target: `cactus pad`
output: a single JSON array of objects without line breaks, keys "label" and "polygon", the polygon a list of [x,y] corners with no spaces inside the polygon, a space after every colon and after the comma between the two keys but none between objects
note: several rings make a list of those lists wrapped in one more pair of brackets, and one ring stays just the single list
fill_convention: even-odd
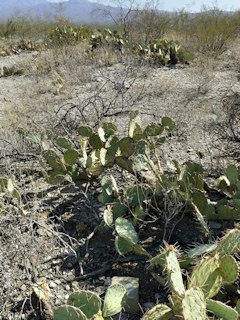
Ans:
[{"label": "cactus pad", "polygon": [[163,304],[159,304],[154,307],[146,312],[142,319],[143,320],[167,320],[172,318],[172,313],[171,309],[167,306]]},{"label": "cactus pad", "polygon": [[143,133],[145,137],[151,136],[155,136],[159,135],[163,132],[164,128],[163,125],[158,124],[154,123],[150,123],[146,128]]},{"label": "cactus pad", "polygon": [[232,229],[223,237],[217,245],[216,250],[215,248],[212,254],[214,255],[218,255],[218,256],[220,260],[226,255],[232,255],[236,253],[239,249],[240,247],[240,230],[238,229]]},{"label": "cactus pad", "polygon": [[238,172],[237,168],[233,165],[229,165],[226,171],[226,175],[228,179],[230,182],[231,183],[236,183],[238,179]]},{"label": "cactus pad", "polygon": [[65,305],[67,306],[62,306],[55,310],[54,315],[54,320],[87,320],[87,318],[86,316],[80,309],[73,306]]},{"label": "cactus pad", "polygon": [[67,302],[70,305],[74,306],[78,308],[85,314],[87,318],[92,318],[96,315],[98,314],[101,309],[101,301],[100,297],[96,294],[90,291],[86,291],[82,291],[76,292],[70,295]]},{"label": "cactus pad", "polygon": [[103,313],[103,317],[109,317],[116,314],[120,312],[125,305],[127,300],[127,292],[124,286],[120,284],[117,284],[112,286],[107,290],[104,301],[102,313]]},{"label": "cactus pad", "polygon": [[132,251],[134,246],[132,242],[129,240],[119,236],[118,235],[115,239],[115,246],[116,250],[120,255],[124,255]]},{"label": "cactus pad", "polygon": [[120,217],[118,218],[117,218],[115,222],[115,226],[116,230],[120,237],[124,238],[129,241],[133,243],[131,244],[136,244],[138,240],[138,237],[136,232],[132,224],[126,219]]},{"label": "cactus pad", "polygon": [[208,299],[207,299],[206,303],[207,309],[213,313],[219,318],[230,320],[237,320],[238,318],[238,312],[229,306],[219,301]]},{"label": "cactus pad", "polygon": [[67,164],[72,165],[76,164],[77,160],[79,156],[78,152],[77,151],[73,149],[71,149],[67,150],[64,154],[64,159]]},{"label": "cactus pad", "polygon": [[201,287],[203,292],[206,297],[206,298],[210,298],[216,295],[220,289],[221,288],[222,278],[219,271],[219,265],[216,259],[211,257],[207,257],[206,259],[201,260],[193,270],[189,280],[189,284],[188,286],[189,288],[194,287]]},{"label": "cactus pad", "polygon": [[82,126],[78,128],[78,132],[81,136],[86,137],[90,137],[92,133],[92,128],[88,126]]},{"label": "cactus pad", "polygon": [[184,296],[185,290],[182,277],[179,263],[176,254],[174,250],[167,250],[166,252],[165,265],[165,270],[169,282],[169,286],[171,290],[175,293],[180,296]]},{"label": "cactus pad", "polygon": [[238,265],[236,261],[233,256],[229,255],[227,255],[223,257],[220,263],[220,269],[219,267],[220,273],[224,281],[229,282],[235,282],[238,276]]},{"label": "cactus pad", "polygon": [[182,302],[182,306],[183,318],[186,320],[197,320],[195,319],[202,320],[200,319],[205,320],[206,318],[206,302],[203,291],[199,288],[195,287],[197,288],[191,288],[188,290],[186,292]]},{"label": "cactus pad", "polygon": [[56,141],[56,143],[57,143],[59,147],[66,149],[71,149],[72,145],[70,141],[67,139],[63,137],[59,137]]},{"label": "cactus pad", "polygon": [[121,155],[124,157],[128,158],[129,157],[134,153],[135,149],[134,144],[132,139],[128,137],[121,139],[118,144],[119,147],[121,151]]}]

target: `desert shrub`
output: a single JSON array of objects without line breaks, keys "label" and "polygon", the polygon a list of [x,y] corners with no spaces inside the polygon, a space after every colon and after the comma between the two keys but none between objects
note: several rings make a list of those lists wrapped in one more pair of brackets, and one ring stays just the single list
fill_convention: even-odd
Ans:
[{"label": "desert shrub", "polygon": [[137,10],[133,13],[131,22],[129,24],[129,28],[131,32],[132,38],[132,42],[136,42],[136,40],[147,42],[146,35],[151,34],[155,38],[163,38],[165,34],[169,31],[170,23],[170,18],[169,13],[165,12],[161,12],[157,10],[146,5],[142,10]]},{"label": "desert shrub", "polygon": [[233,40],[237,37],[239,28],[235,14],[228,13],[216,8],[208,10],[205,6],[201,12],[197,14],[191,19],[189,27],[187,31],[189,35],[193,41],[193,45],[196,51],[200,52],[198,53],[209,55],[213,57],[217,57],[227,50],[229,41]]}]

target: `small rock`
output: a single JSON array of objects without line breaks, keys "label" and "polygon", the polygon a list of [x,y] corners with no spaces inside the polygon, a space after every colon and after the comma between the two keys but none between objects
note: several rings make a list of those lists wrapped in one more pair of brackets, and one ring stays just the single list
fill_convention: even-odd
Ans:
[{"label": "small rock", "polygon": [[54,282],[52,280],[49,284],[49,287],[52,288],[56,288],[57,286],[58,285]]},{"label": "small rock", "polygon": [[59,285],[61,284],[61,280],[60,279],[56,279],[55,282],[58,286]]},{"label": "small rock", "polygon": [[72,263],[68,262],[70,263],[67,263],[67,268],[71,269],[73,267]]},{"label": "small rock", "polygon": [[65,289],[68,291],[70,291],[70,286],[68,285],[66,285]]},{"label": "small rock", "polygon": [[104,283],[105,286],[109,286],[111,283],[111,278],[109,277],[107,277]]},{"label": "small rock", "polygon": [[67,301],[69,297],[69,294],[66,294],[64,297],[65,300]]},{"label": "small rock", "polygon": [[23,291],[26,291],[27,289],[26,285],[24,284],[19,288]]},{"label": "small rock", "polygon": [[101,281],[105,281],[106,277],[104,276],[100,276],[98,279]]}]

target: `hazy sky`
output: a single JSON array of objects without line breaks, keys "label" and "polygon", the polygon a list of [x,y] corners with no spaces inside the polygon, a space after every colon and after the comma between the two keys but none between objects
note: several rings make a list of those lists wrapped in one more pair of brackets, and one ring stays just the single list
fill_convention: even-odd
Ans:
[{"label": "hazy sky", "polygon": [[[201,0],[200,1],[196,0],[160,0],[161,5],[162,4],[159,8],[160,9],[168,11],[172,11],[185,8],[187,12],[188,11],[195,12],[200,11],[203,5],[205,5],[210,8],[215,6],[223,10],[230,11],[240,10],[240,0],[219,0],[215,1]],[[100,2],[104,3],[104,1],[93,0],[89,0],[89,1],[94,2]],[[60,0],[50,0],[48,1],[55,2],[60,2]],[[139,0],[141,4],[144,4],[144,0]],[[113,4],[117,2],[116,0],[113,0]],[[107,1],[107,3],[111,3],[111,1]]]}]

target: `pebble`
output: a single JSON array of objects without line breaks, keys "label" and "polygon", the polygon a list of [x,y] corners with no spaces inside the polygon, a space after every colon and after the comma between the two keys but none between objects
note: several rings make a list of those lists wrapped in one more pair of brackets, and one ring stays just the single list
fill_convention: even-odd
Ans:
[{"label": "pebble", "polygon": [[69,296],[69,294],[66,294],[64,297],[65,300],[68,300]]},{"label": "pebble", "polygon": [[27,289],[26,285],[24,284],[19,288],[23,291],[26,291]]},{"label": "pebble", "polygon": [[56,288],[57,286],[58,285],[54,282],[52,280],[49,284],[49,287],[52,288]]},{"label": "pebble", "polygon": [[67,268],[71,269],[73,267],[72,263],[68,262],[70,263],[67,263]]},{"label": "pebble", "polygon": [[67,291],[70,291],[70,286],[67,284],[65,288],[66,288]]},{"label": "pebble", "polygon": [[77,281],[73,281],[71,284],[72,288],[75,290],[79,290],[79,283]]},{"label": "pebble", "polygon": [[61,280],[60,279],[56,279],[55,282],[58,286],[59,285],[61,284]]},{"label": "pebble", "polygon": [[105,286],[109,286],[111,283],[111,278],[109,277],[107,277],[104,283]]},{"label": "pebble", "polygon": [[100,276],[98,279],[101,281],[105,281],[106,277],[104,276]]}]

